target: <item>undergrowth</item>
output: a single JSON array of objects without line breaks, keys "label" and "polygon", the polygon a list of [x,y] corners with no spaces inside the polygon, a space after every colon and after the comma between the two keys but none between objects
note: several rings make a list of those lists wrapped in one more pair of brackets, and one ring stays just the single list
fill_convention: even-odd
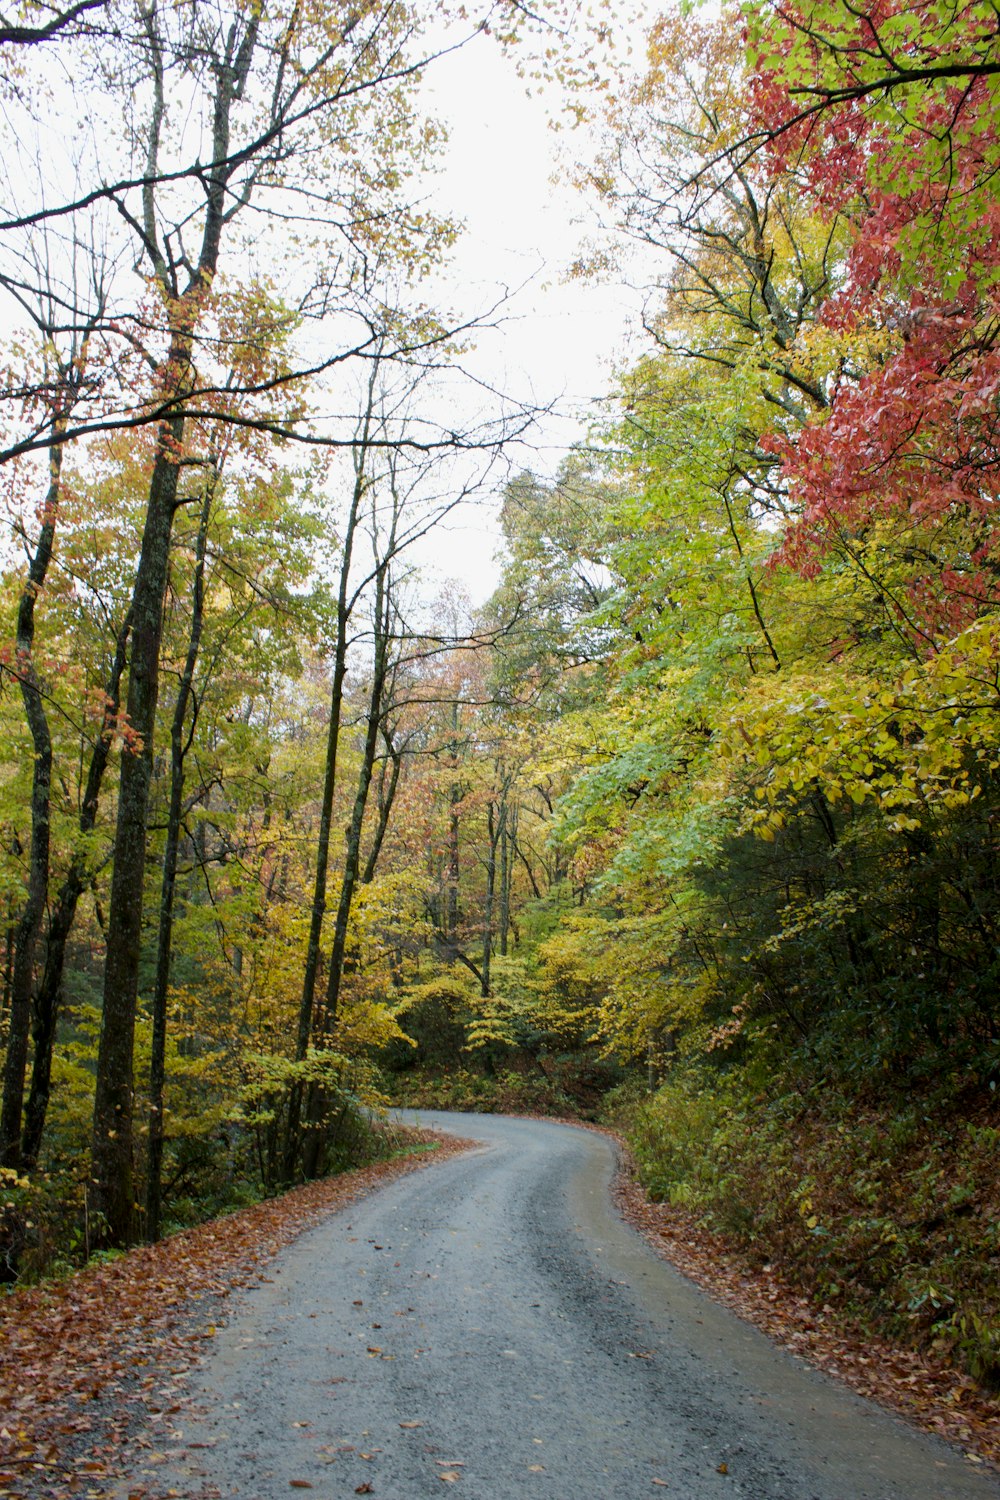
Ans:
[{"label": "undergrowth", "polygon": [[820,1302],[838,1309],[844,1317],[905,1344],[945,1354],[987,1387],[1000,1388],[1000,1191],[997,1170],[1000,1122],[993,1097],[935,1094],[865,1100],[817,1087],[747,1102],[745,1091],[678,1075],[644,1100],[610,1112],[615,1123],[625,1130],[649,1196],[686,1207],[754,1258],[773,1265]]},{"label": "undergrowth", "polygon": [[486,1113],[537,1114],[559,1116],[571,1116],[579,1113],[579,1104],[556,1081],[540,1075],[505,1070],[492,1077],[467,1069],[458,1069],[450,1072],[413,1072],[394,1077],[392,1088],[394,1102],[400,1106],[423,1109],[440,1109]]},{"label": "undergrowth", "polygon": [[[84,1173],[80,1168],[61,1163],[52,1169],[34,1174],[31,1179],[0,1167],[0,1285],[10,1289],[68,1275],[83,1265],[121,1252],[95,1251],[94,1223],[87,1211]],[[240,1211],[282,1193],[288,1185],[264,1186],[259,1176],[247,1170],[246,1159],[240,1169],[192,1172],[185,1191],[170,1193],[164,1218],[164,1236]],[[328,1148],[326,1176],[330,1177],[418,1151],[434,1149],[429,1143],[411,1140],[409,1132],[393,1129],[358,1108],[340,1116],[337,1131]],[[138,1238],[142,1239],[142,1218],[137,1226]]]}]

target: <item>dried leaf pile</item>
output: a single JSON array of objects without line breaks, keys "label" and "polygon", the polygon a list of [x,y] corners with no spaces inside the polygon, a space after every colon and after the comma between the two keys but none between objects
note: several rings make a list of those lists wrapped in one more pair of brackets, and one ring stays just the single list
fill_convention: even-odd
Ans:
[{"label": "dried leaf pile", "polygon": [[395,1178],[466,1148],[472,1143],[423,1131],[406,1131],[409,1144],[436,1144],[435,1151],[399,1158],[325,1179],[85,1270],[62,1281],[14,1292],[0,1302],[0,1497],[21,1500],[60,1500],[80,1496],[92,1500],[104,1495],[129,1424],[139,1409],[153,1423],[177,1411],[182,1392],[178,1380],[197,1360],[204,1341],[213,1337],[218,1299],[261,1280],[271,1259],[307,1228]]},{"label": "dried leaf pile", "polygon": [[[179,1411],[184,1375],[213,1334],[219,1298],[264,1279],[269,1261],[307,1228],[399,1176],[469,1147],[473,1143],[421,1131],[407,1133],[412,1142],[436,1143],[435,1152],[398,1159],[317,1182],[52,1284],[13,1293],[0,1303],[0,1500],[99,1500],[106,1492],[136,1413],[153,1425]],[[897,1412],[922,1428],[960,1445],[972,1462],[1000,1462],[1000,1402],[947,1364],[888,1344],[844,1323],[831,1307],[818,1308],[773,1267],[758,1268],[680,1208],[649,1202],[632,1171],[627,1150],[613,1131],[601,1131],[617,1139],[623,1155],[615,1195],[620,1211],[660,1254],[726,1306],[788,1348],[864,1395]]]},{"label": "dried leaf pile", "polygon": [[1000,1401],[964,1374],[942,1361],[884,1342],[842,1319],[831,1306],[819,1307],[771,1266],[757,1267],[724,1240],[701,1225],[694,1214],[668,1204],[650,1202],[636,1178],[627,1148],[615,1132],[605,1131],[618,1141],[623,1157],[614,1195],[621,1213],[666,1260],[746,1321],[760,1328],[774,1340],[863,1395],[900,1414],[916,1426],[959,1445],[971,1463],[1000,1463]]}]

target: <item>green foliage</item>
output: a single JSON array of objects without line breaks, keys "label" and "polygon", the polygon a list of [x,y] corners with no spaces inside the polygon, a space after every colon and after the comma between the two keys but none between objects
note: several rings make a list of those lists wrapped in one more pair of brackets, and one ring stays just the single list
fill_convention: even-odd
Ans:
[{"label": "green foliage", "polygon": [[239,1132],[246,1132],[255,1157],[264,1190],[273,1191],[283,1184],[286,1170],[285,1157],[289,1113],[296,1098],[308,1100],[309,1131],[314,1140],[319,1171],[341,1170],[377,1154],[371,1109],[385,1103],[377,1070],[372,1065],[335,1051],[311,1048],[302,1061],[270,1053],[245,1056],[242,1066],[242,1086],[236,1103],[231,1107],[230,1120]]},{"label": "green foliage", "polygon": [[650,1195],[687,1208],[760,1259],[776,1265],[817,1300],[889,1336],[949,1355],[979,1380],[994,1384],[1000,1373],[997,1338],[1000,1304],[991,1267],[997,1248],[997,1187],[993,1159],[998,1137],[991,1108],[979,1106],[968,1119],[969,1099],[953,1089],[864,1106],[855,1097],[811,1085],[805,1076],[791,1092],[751,1097],[751,1079],[738,1071],[722,1086],[703,1070],[676,1074],[649,1099],[628,1105],[620,1116]]},{"label": "green foliage", "polygon": [[405,1075],[393,1083],[394,1101],[402,1106],[418,1109],[434,1109],[513,1114],[539,1114],[560,1117],[573,1117],[578,1113],[579,1103],[558,1082],[542,1071],[504,1069],[490,1076],[470,1069],[454,1068],[444,1072],[437,1071]]},{"label": "green foliage", "polygon": [[404,1051],[401,1055],[404,1063],[425,1062],[443,1064],[450,1062],[466,1046],[466,1028],[475,1013],[476,982],[472,974],[457,965],[426,981],[408,986],[395,1010],[395,1016],[410,1041],[410,1056]]}]

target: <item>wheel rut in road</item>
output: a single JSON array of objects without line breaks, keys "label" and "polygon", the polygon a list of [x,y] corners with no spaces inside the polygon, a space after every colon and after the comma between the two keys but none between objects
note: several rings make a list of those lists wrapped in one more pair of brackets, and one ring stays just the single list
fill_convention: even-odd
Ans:
[{"label": "wheel rut in road", "polygon": [[244,1294],[191,1382],[192,1404],[173,1447],[137,1465],[129,1481],[134,1491],[275,1500],[299,1490],[332,1500],[366,1493],[385,1500],[425,1500],[451,1492],[468,1500],[598,1500],[659,1494],[692,1500],[1000,1500],[998,1479],[818,1373],[716,1304],[651,1251],[611,1207],[614,1146],[605,1136],[552,1122],[425,1112],[418,1123],[483,1141],[482,1147],[395,1182],[303,1235],[270,1269],[270,1281]]}]

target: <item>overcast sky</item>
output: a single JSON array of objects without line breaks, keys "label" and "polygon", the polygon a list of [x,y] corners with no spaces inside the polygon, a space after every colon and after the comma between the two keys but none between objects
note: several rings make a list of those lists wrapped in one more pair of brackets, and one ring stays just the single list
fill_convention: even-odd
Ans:
[{"label": "overcast sky", "polygon": [[[437,62],[429,71],[426,93],[429,110],[446,122],[451,136],[442,169],[430,190],[435,206],[459,216],[468,226],[453,253],[443,292],[468,306],[489,307],[504,286],[513,293],[501,328],[482,334],[468,364],[485,379],[519,398],[532,397],[540,406],[556,402],[556,412],[539,424],[530,448],[515,453],[517,463],[551,475],[565,450],[585,433],[587,422],[610,387],[614,365],[622,359],[638,297],[618,284],[597,285],[565,276],[594,227],[587,222],[587,201],[573,186],[569,162],[586,146],[576,133],[553,132],[543,100],[529,95],[513,64],[489,38],[477,37],[459,51]],[[492,561],[498,534],[487,506],[465,524],[454,526],[434,544],[435,563],[443,575],[461,578],[477,601],[489,594],[496,576]]]}]

